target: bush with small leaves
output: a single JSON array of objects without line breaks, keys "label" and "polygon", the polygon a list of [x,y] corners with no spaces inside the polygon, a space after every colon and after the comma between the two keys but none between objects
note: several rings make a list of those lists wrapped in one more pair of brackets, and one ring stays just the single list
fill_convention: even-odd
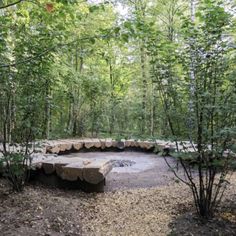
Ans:
[{"label": "bush with small leaves", "polygon": [[22,153],[6,153],[2,159],[1,160],[1,167],[3,176],[7,179],[12,187],[13,192],[14,191],[19,192],[23,190],[25,184],[29,178],[29,170],[31,163],[31,159],[29,155],[26,155]]}]

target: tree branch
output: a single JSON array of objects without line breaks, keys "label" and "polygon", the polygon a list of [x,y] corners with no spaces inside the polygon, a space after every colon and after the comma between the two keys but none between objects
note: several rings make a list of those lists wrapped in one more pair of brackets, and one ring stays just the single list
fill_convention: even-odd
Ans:
[{"label": "tree branch", "polygon": [[18,0],[18,1],[11,3],[10,3],[6,5],[0,6],[0,9],[4,9],[9,7],[12,6],[13,6],[20,3],[24,1],[25,0]]},{"label": "tree branch", "polygon": [[190,183],[187,182],[178,175],[171,165],[170,165],[165,156],[163,157],[167,165],[171,170],[175,176],[175,177],[188,186],[191,186]]}]

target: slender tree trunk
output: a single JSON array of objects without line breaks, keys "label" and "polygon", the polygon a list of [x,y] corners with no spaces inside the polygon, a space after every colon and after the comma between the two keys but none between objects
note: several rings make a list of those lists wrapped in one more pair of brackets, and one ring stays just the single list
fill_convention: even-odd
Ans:
[{"label": "slender tree trunk", "polygon": [[[72,94],[73,98],[72,107],[72,117],[71,115],[72,123],[72,135],[75,136],[77,135],[78,129],[79,117],[80,103],[81,103],[80,98],[80,87],[75,86],[75,89],[72,84]],[[78,75],[79,72],[80,76],[82,73],[84,61],[83,62],[83,57],[79,55],[79,50],[78,45],[76,45],[75,56],[75,70]],[[82,47],[80,50],[82,51]]]},{"label": "slender tree trunk", "polygon": [[151,106],[150,111],[151,109],[150,116],[150,134],[153,138],[154,134],[154,130],[155,114],[155,85],[152,80],[151,89],[152,94],[151,99]]},{"label": "slender tree trunk", "polygon": [[110,106],[111,104],[110,115],[110,126],[109,131],[110,135],[112,135],[114,131],[115,113],[114,115],[115,110],[113,109],[115,109],[115,105],[114,102],[115,104],[114,98],[115,100],[114,93],[114,82],[113,67],[111,59],[109,61],[109,73],[111,89],[111,102]]},{"label": "slender tree trunk", "polygon": [[[189,90],[190,88],[189,95],[190,93],[189,105],[189,109],[188,107],[189,113],[189,118],[188,123],[189,129],[189,136],[191,143],[192,141],[192,135],[193,137],[191,130],[193,130],[194,122],[193,114],[194,112],[194,106],[193,102],[195,91],[195,53],[193,49],[191,49],[190,54],[191,62],[189,70],[190,79]],[[193,24],[195,21],[195,0],[190,0],[190,4],[191,20]],[[193,47],[194,45],[194,38],[190,38],[189,40],[190,42],[190,46]]]},{"label": "slender tree trunk", "polygon": [[146,55],[146,51],[142,41],[140,48],[140,52],[141,66],[142,84],[142,108],[141,125],[141,130],[142,134],[144,134],[146,130],[146,123],[147,117],[146,119],[147,109],[147,76],[146,59],[147,59]]},{"label": "slender tree trunk", "polygon": [[[72,115],[73,113],[72,131],[72,135],[75,136],[77,135],[77,105],[78,107],[77,100],[77,96],[79,96],[79,94],[77,94],[77,89],[72,88],[73,94],[73,110]],[[76,43],[75,56],[75,71],[78,72],[78,63],[79,57],[78,52],[79,54],[78,46]]]},{"label": "slender tree trunk", "polygon": [[49,82],[47,78],[45,84],[45,97],[44,114],[44,120],[43,137],[47,139],[48,139],[50,135],[51,119],[51,111],[50,102],[51,104],[50,99],[50,80]]}]

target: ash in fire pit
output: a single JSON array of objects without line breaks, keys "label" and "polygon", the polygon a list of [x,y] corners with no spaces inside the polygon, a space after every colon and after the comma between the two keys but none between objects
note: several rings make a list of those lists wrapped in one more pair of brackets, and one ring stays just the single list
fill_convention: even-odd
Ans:
[{"label": "ash in fire pit", "polygon": [[134,161],[128,160],[111,160],[111,161],[113,168],[118,167],[128,167],[133,165],[136,164]]}]

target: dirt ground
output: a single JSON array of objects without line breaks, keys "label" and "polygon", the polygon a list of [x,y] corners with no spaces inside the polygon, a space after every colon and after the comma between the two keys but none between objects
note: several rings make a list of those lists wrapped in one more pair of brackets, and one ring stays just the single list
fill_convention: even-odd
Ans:
[{"label": "dirt ground", "polygon": [[88,236],[103,236],[110,235],[137,236],[188,235],[204,235],[208,236],[219,235],[236,235],[236,173],[232,176],[230,185],[224,199],[220,210],[214,219],[208,222],[202,222],[195,216],[191,194],[186,186],[174,180],[166,167],[160,165],[160,169],[147,169],[140,172],[126,173],[119,173],[115,171],[110,174],[107,180],[106,193],[94,193],[88,194],[80,191],[70,190],[51,189],[40,186],[28,185],[23,193],[17,193],[9,194],[5,181],[0,179],[0,235],[7,236],[43,235],[62,236],[75,236],[79,235]]}]

